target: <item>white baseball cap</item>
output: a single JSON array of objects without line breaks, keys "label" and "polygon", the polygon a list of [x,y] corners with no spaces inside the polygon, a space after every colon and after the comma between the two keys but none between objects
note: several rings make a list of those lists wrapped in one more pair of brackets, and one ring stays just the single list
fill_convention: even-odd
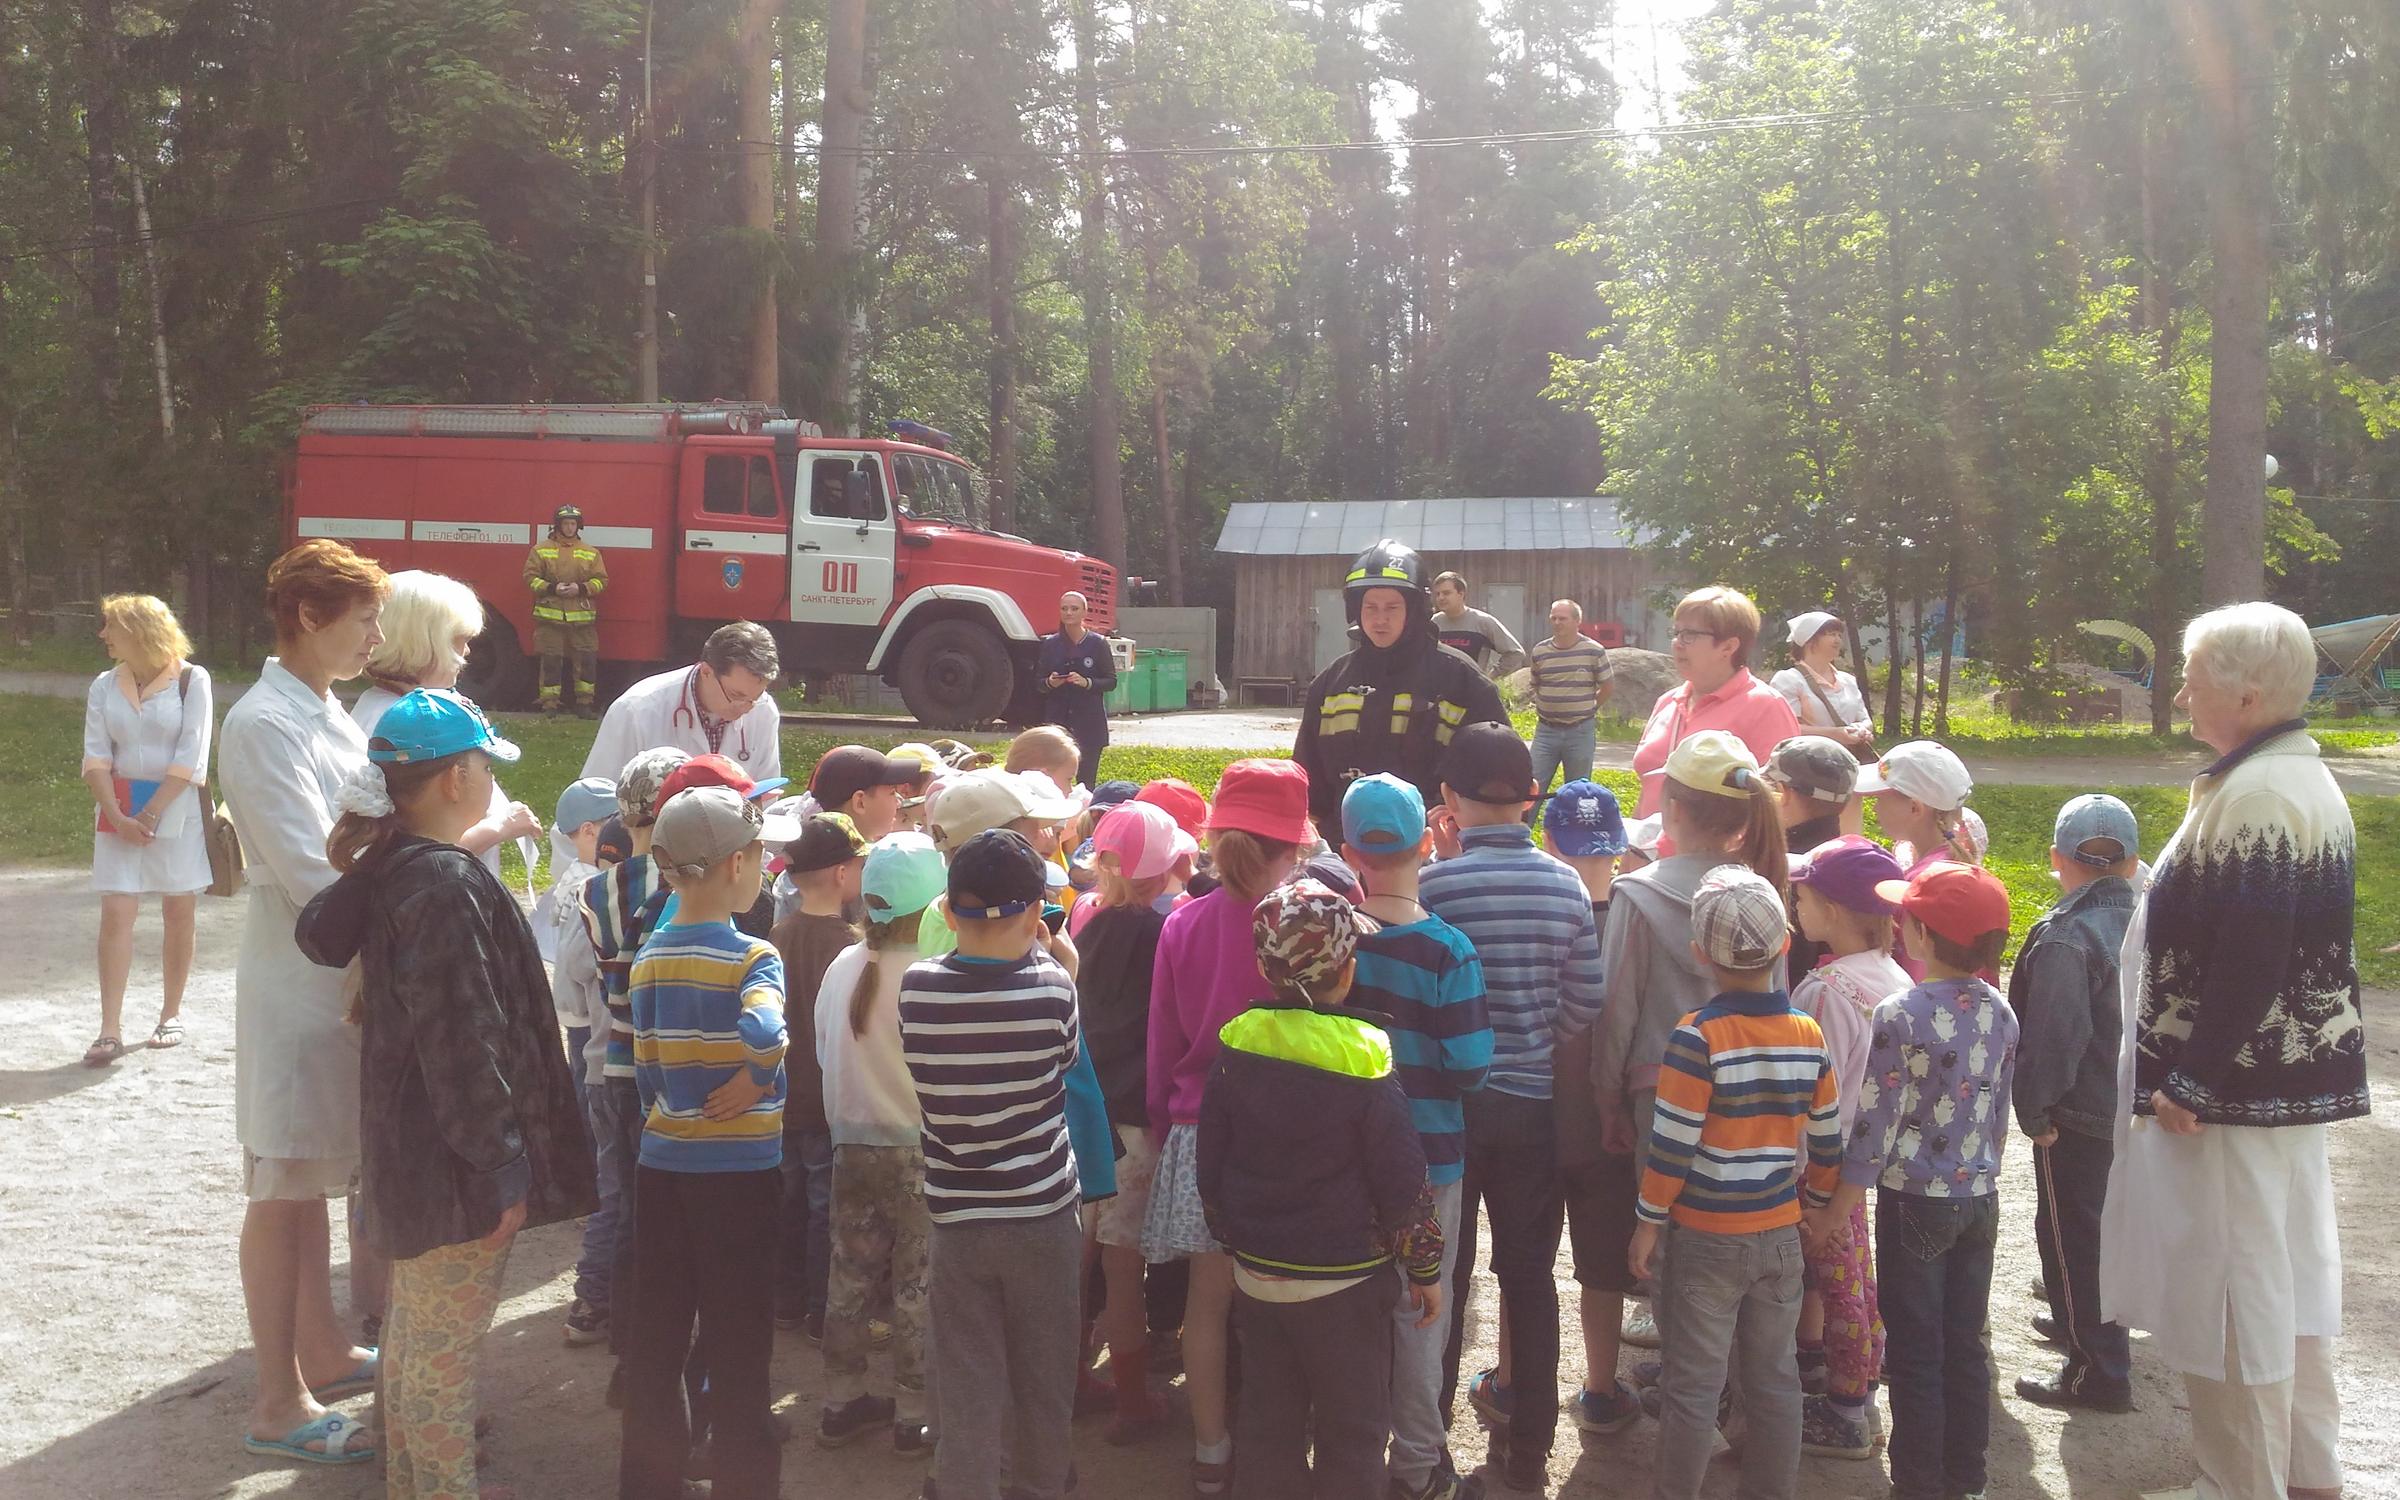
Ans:
[{"label": "white baseball cap", "polygon": [[1080,815],[1085,804],[1081,799],[1062,793],[1050,779],[1038,772],[1011,773],[994,767],[961,774],[940,789],[939,795],[927,807],[929,827],[934,839],[947,852],[978,834],[1026,818],[1059,823]]},{"label": "white baseball cap", "polygon": [[1787,624],[1787,640],[1794,646],[1804,646],[1829,626],[1841,623],[1838,617],[1828,612],[1820,611],[1811,611],[1792,617]]},{"label": "white baseball cap", "polygon": [[1860,767],[1856,790],[1860,795],[1889,791],[1899,792],[1942,812],[1961,808],[1973,790],[1972,778],[1962,760],[1947,747],[1932,741],[1911,741],[1890,748],[1877,762]]}]

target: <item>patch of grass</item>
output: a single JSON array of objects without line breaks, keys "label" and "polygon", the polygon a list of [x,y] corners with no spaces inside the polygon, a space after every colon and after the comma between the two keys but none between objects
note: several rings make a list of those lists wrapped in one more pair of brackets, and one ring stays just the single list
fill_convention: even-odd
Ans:
[{"label": "patch of grass", "polygon": [[[77,776],[82,707],[72,700],[0,694],[0,771],[13,794],[0,800],[0,862],[51,866],[88,862],[91,836],[90,798]],[[1979,785],[1973,802],[1993,836],[1988,864],[2010,889],[2013,940],[2057,898],[2046,855],[2056,809],[2073,791],[2060,787]],[[2400,797],[2351,797],[2358,832],[2357,939],[2362,977],[2372,986],[2400,986],[2400,957],[2379,951],[2400,939]],[[560,793],[579,773],[593,733],[588,723],[504,714],[501,731],[520,746],[524,757],[502,776],[508,792],[548,817]],[[1139,781],[1178,776],[1212,797],[1225,766],[1261,751],[1112,746],[1104,753],[1101,776]],[[2187,795],[2181,787],[2105,787],[2132,807],[2143,830],[2143,855],[2154,857],[2182,819]],[[861,736],[787,730],[782,741],[785,768],[799,779],[827,749]],[[1635,779],[1628,771],[1597,772],[1630,811],[1639,794]],[[514,851],[504,856],[511,883],[523,881]],[[1868,832],[1877,833],[1871,809]]]}]

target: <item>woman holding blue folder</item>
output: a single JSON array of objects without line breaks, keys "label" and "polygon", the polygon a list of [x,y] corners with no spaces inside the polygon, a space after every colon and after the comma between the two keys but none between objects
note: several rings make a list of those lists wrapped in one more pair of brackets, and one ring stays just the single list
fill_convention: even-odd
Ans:
[{"label": "woman holding blue folder", "polygon": [[123,1054],[121,1011],[131,963],[134,923],[143,896],[159,896],[164,920],[162,1009],[148,1044],[168,1048],[182,1041],[181,1000],[193,961],[196,897],[212,883],[204,830],[205,798],[194,791],[205,783],[213,724],[213,693],[207,671],[189,663],[190,643],[168,606],[154,596],[119,594],[102,601],[100,639],[117,665],[95,678],[87,698],[82,776],[95,798],[93,885],[103,901],[98,953],[101,995],[101,1033],[83,1057],[87,1066],[107,1066]]}]

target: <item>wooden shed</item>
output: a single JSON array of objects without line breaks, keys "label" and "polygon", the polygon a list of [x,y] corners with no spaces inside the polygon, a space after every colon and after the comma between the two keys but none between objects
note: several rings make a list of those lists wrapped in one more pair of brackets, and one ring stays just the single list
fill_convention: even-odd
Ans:
[{"label": "wooden shed", "polygon": [[1341,588],[1350,559],[1380,538],[1391,538],[1418,549],[1430,575],[1456,570],[1468,581],[1470,604],[1493,614],[1528,643],[1546,633],[1550,602],[1568,597],[1581,604],[1587,621],[1616,621],[1624,631],[1624,644],[1665,650],[1668,619],[1653,606],[1661,581],[1608,497],[1488,497],[1382,501],[1244,502],[1231,506],[1216,549],[1236,558],[1232,687],[1245,696],[1293,693],[1349,648]]}]

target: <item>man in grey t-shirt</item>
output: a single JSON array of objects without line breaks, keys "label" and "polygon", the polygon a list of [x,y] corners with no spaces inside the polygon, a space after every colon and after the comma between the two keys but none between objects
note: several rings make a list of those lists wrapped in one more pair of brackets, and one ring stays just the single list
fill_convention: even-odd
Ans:
[{"label": "man in grey t-shirt", "polygon": [[1464,578],[1454,571],[1437,575],[1431,591],[1435,609],[1433,621],[1440,642],[1467,655],[1488,677],[1503,678],[1525,665],[1525,653],[1510,629],[1490,614],[1467,606],[1467,587]]}]

